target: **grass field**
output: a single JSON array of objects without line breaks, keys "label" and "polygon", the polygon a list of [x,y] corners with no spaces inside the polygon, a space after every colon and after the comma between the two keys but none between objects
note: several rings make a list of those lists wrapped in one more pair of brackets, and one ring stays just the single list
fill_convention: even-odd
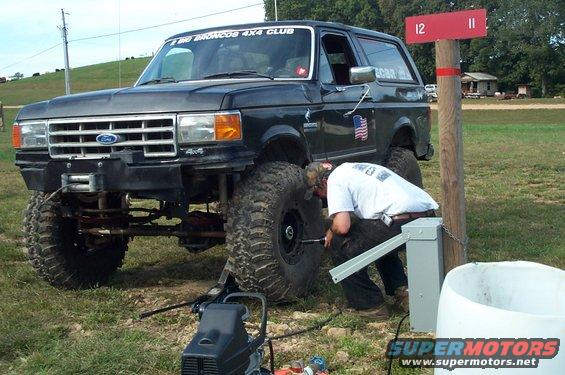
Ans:
[{"label": "grass field", "polygon": [[[196,319],[185,310],[165,314],[141,321],[137,319],[137,314],[144,310],[193,297],[214,282],[225,260],[224,249],[220,247],[200,255],[187,254],[171,239],[136,239],[130,247],[125,264],[107,287],[83,291],[65,291],[54,289],[39,279],[28,264],[22,251],[21,216],[28,194],[17,169],[13,166],[14,154],[10,146],[10,131],[0,133],[0,312],[0,373],[25,373],[174,374],[179,372],[179,354],[196,329]],[[524,259],[565,268],[564,226],[565,208],[564,180],[565,164],[565,110],[519,110],[515,111],[464,111],[464,142],[468,227],[470,239],[469,261],[490,261]],[[332,366],[334,374],[380,374],[385,372],[386,362],[383,357],[386,344],[392,337],[400,316],[383,323],[366,323],[346,313],[331,322],[329,326],[349,328],[351,334],[337,339],[315,332],[296,339],[275,343],[278,364],[315,354],[324,355]],[[330,266],[326,259],[313,295],[294,304],[270,308],[270,321],[277,324],[287,324],[292,328],[303,327],[330,314],[332,308],[344,306],[340,290],[330,282],[327,272]],[[438,157],[421,164],[427,189],[435,198],[440,199]],[[349,358],[347,364],[335,361],[337,351],[345,352]],[[394,374],[423,373],[418,371],[395,368]],[[309,311],[315,315],[297,316],[295,311]],[[437,125],[433,126],[434,141],[437,145]],[[8,110],[7,121],[15,115],[15,110]],[[404,326],[403,335],[410,335]]]},{"label": "grass field", "polygon": [[[131,60],[123,60],[118,68],[118,62],[110,62],[71,69],[71,93],[77,93],[102,89],[119,87],[119,72],[121,68],[121,87],[131,86],[137,79],[149,61],[149,58],[139,58]],[[64,71],[49,73],[36,77],[28,77],[21,80],[0,84],[0,102],[8,106],[23,105],[64,95],[65,91],[64,80]],[[496,104],[513,105],[536,104],[565,104],[565,98],[549,98],[518,100],[499,100],[490,97],[478,99],[464,99],[463,104]]]},{"label": "grass field", "polygon": [[[71,81],[71,89],[72,93],[78,93],[88,91],[110,88],[115,88],[119,87],[119,69],[121,69],[121,87],[131,86],[137,79],[149,60],[149,58],[139,58],[121,61],[120,67],[118,67],[118,62],[111,62],[71,69],[70,73]],[[34,102],[48,99],[65,94],[64,71],[49,73],[36,77],[30,77],[15,81],[12,81],[0,84],[0,101],[5,105],[22,105]]]},{"label": "grass field", "polygon": [[501,100],[497,99],[493,97],[485,97],[487,98],[475,99],[462,99],[463,104],[503,104],[513,105],[536,104],[561,104],[565,103],[565,98],[541,98],[523,99]]}]

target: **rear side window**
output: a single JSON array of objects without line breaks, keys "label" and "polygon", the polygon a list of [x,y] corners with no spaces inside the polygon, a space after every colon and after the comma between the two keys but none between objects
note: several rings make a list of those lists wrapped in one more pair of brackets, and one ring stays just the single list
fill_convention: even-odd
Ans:
[{"label": "rear side window", "polygon": [[414,82],[415,78],[407,64],[398,46],[395,44],[377,40],[364,38],[358,38],[361,44],[371,65],[375,67],[377,78],[382,81],[391,81]]}]

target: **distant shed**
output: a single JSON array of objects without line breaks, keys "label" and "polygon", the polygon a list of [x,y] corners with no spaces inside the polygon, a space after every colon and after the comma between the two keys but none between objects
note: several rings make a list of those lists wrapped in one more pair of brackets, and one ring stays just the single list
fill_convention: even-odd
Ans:
[{"label": "distant shed", "polygon": [[527,84],[518,84],[518,88],[517,95],[518,98],[531,98],[531,85]]},{"label": "distant shed", "polygon": [[498,90],[498,78],[492,75],[486,73],[476,72],[466,72],[461,75],[462,91],[464,93],[477,93],[481,95],[488,96],[493,96]]}]

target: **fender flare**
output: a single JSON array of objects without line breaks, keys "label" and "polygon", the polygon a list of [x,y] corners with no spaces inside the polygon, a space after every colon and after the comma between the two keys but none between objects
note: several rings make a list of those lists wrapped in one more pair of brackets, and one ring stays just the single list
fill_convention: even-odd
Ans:
[{"label": "fender flare", "polygon": [[411,142],[415,146],[417,143],[417,134],[416,127],[408,117],[403,116],[395,122],[391,130],[390,135],[390,139],[389,143],[391,143],[394,138],[399,132],[403,131],[408,130]]},{"label": "fender flare", "polygon": [[301,151],[307,156],[308,162],[312,160],[308,145],[306,140],[303,134],[302,134],[293,127],[289,125],[280,124],[272,126],[262,135],[260,139],[261,143],[261,150],[267,149],[268,145],[276,141],[283,139],[289,140],[297,144]]}]

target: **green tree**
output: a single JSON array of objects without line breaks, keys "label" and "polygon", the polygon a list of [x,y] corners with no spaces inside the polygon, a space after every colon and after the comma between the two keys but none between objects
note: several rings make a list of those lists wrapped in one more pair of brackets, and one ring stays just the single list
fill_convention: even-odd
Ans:
[{"label": "green tree", "polygon": [[12,76],[9,78],[12,80],[18,80],[23,78],[25,76],[22,73],[18,72],[17,72]]},{"label": "green tree", "polygon": [[513,91],[518,83],[531,83],[544,96],[553,93],[558,84],[564,82],[565,46],[565,37],[564,32],[565,22],[563,18],[565,3],[561,0],[530,0],[526,2],[515,0],[502,0],[494,2],[488,14],[488,36],[483,39],[476,39],[471,41],[466,56],[471,70],[487,70],[498,76],[502,87]]},{"label": "green tree", "polygon": [[[530,83],[544,95],[555,93],[565,88],[565,23],[564,18],[565,0],[450,0],[405,0],[401,1],[393,0],[332,0],[278,0],[278,19],[309,19],[338,22],[388,33],[405,39],[405,17],[454,10],[487,8],[488,37],[461,41],[461,65],[463,71],[478,71],[490,73],[498,77],[502,89],[515,90],[517,83]],[[433,43],[408,46],[425,82],[435,82],[435,60]],[[266,20],[274,20],[274,0],[265,0]]]},{"label": "green tree", "polygon": [[[308,19],[313,20],[339,22],[350,25],[376,30],[382,29],[383,25],[383,19],[379,8],[376,1],[366,0],[278,0],[278,20],[289,20]],[[266,20],[275,20],[274,0],[265,0]]]},{"label": "green tree", "polygon": [[[378,0],[377,2],[382,13],[386,15],[384,32],[397,36],[402,39],[405,39],[405,18],[410,16],[449,11],[450,7],[449,2],[442,0],[430,0],[426,1],[410,0],[403,1],[387,0]],[[426,84],[435,82],[435,56],[433,43],[409,45],[408,48]]]}]

